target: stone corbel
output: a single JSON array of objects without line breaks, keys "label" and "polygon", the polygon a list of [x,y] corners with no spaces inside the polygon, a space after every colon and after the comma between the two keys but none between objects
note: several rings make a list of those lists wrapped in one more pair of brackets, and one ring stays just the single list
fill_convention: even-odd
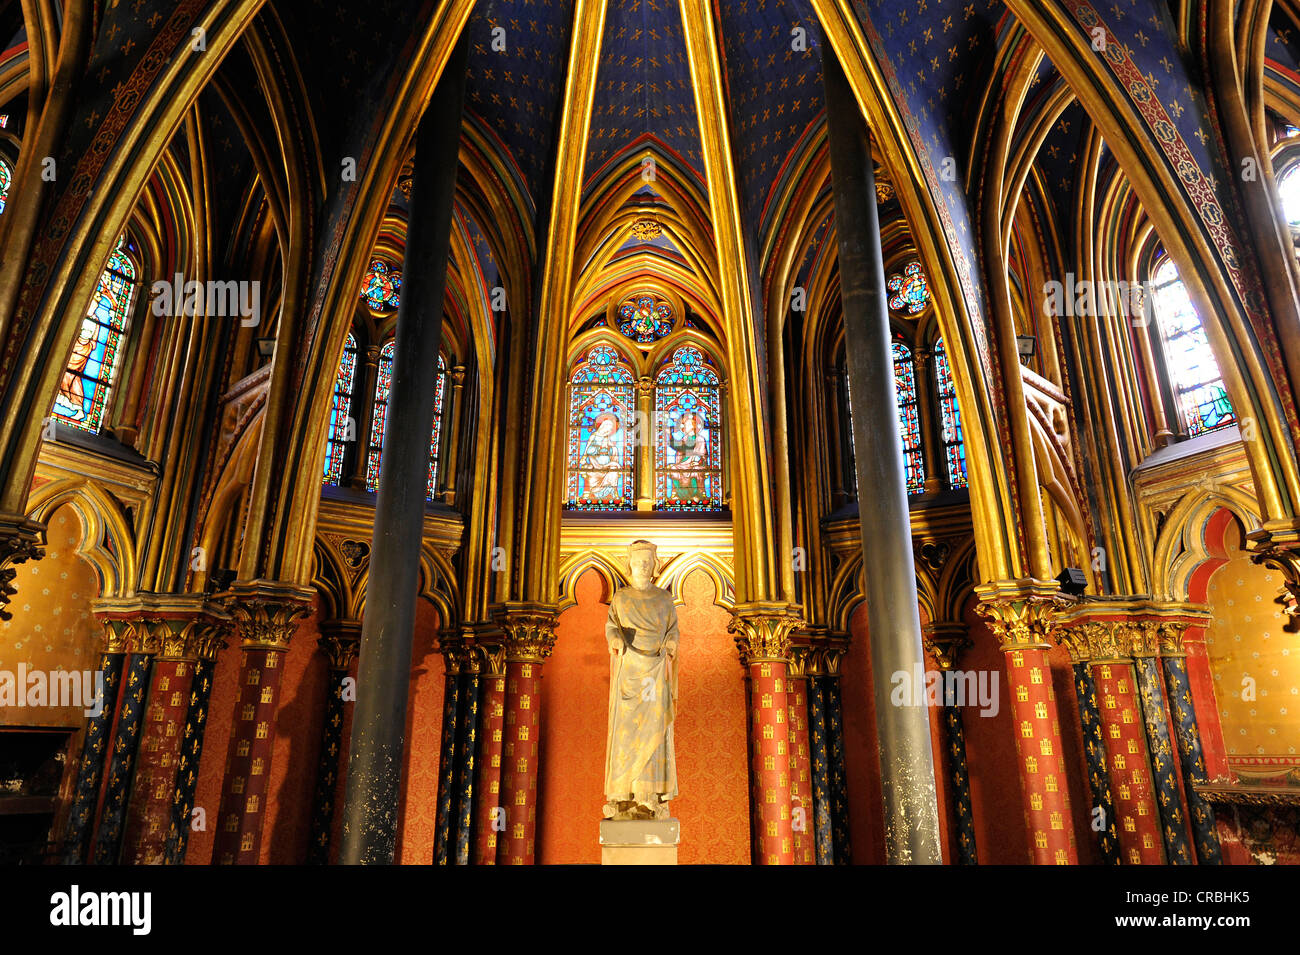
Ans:
[{"label": "stone corbel", "polygon": [[41,559],[44,554],[45,525],[20,515],[0,515],[0,620],[7,621],[12,619],[12,614],[6,608],[16,591],[13,582],[17,574],[16,565]]},{"label": "stone corbel", "polygon": [[[1247,534],[1247,546],[1252,560],[1280,573],[1283,577],[1284,591],[1282,596],[1283,612],[1289,617],[1284,629],[1293,633],[1300,630],[1300,541],[1278,539],[1283,536],[1266,529],[1261,529]],[[1285,537],[1295,537],[1295,531],[1287,531]]]}]

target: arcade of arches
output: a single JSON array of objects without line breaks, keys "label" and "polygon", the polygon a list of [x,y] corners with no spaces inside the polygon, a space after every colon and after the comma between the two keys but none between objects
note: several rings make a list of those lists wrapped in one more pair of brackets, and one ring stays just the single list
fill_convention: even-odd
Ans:
[{"label": "arcade of arches", "polygon": [[1300,14],[1294,4],[1059,0],[404,0],[189,0],[0,4],[0,860],[47,863],[597,863],[608,680],[603,624],[631,540],[653,540],[681,621],[676,735],[682,863],[1241,864],[1300,861],[1300,416]]}]

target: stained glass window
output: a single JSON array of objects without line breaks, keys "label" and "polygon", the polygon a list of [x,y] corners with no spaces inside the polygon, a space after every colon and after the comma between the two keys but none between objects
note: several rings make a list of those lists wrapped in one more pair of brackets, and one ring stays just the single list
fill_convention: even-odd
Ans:
[{"label": "stained glass window", "polygon": [[1154,310],[1163,345],[1170,382],[1178,409],[1189,435],[1195,436],[1233,424],[1236,419],[1204,328],[1172,261],[1165,257],[1153,276]]},{"label": "stained glass window", "polygon": [[635,442],[629,439],[629,427],[635,427],[635,392],[633,372],[616,349],[605,343],[592,347],[576,366],[570,378],[571,388],[569,411],[567,482],[567,507],[580,510],[627,510],[634,506],[634,472]]},{"label": "stained glass window", "polygon": [[669,304],[648,293],[643,293],[633,297],[621,305],[617,313],[619,329],[624,335],[641,344],[651,343],[668,335],[673,329],[673,310]]},{"label": "stained glass window", "polygon": [[0,213],[3,212],[6,204],[12,176],[10,168],[5,161],[0,160]]},{"label": "stained glass window", "polygon": [[890,293],[888,304],[891,309],[913,315],[922,312],[929,303],[930,294],[926,277],[922,271],[919,262],[913,261],[906,266],[902,272],[889,278],[887,282],[887,288]]},{"label": "stained glass window", "polygon": [[387,264],[379,260],[373,260],[366,274],[360,294],[372,310],[385,311],[396,309],[400,303],[401,272],[392,270]]},{"label": "stained glass window", "polygon": [[355,421],[350,417],[356,368],[357,344],[354,335],[349,333],[337,372],[330,414],[330,425],[324,464],[323,483],[337,486],[341,480],[346,448],[348,443],[355,440]]},{"label": "stained glass window", "polygon": [[656,507],[667,510],[719,510],[722,506],[721,444],[719,378],[711,363],[697,347],[686,345],[676,349],[657,377],[655,396],[656,424],[655,466],[656,486]]},{"label": "stained glass window", "polygon": [[434,498],[437,488],[439,454],[441,442],[441,430],[447,374],[446,363],[441,353],[438,358],[433,421],[430,443],[430,454],[427,491],[427,496],[430,501]]},{"label": "stained glass window", "polygon": [[[366,488],[373,492],[378,491],[388,401],[391,389],[395,343],[391,340],[381,348],[377,370],[376,384],[369,447],[366,466]],[[433,499],[437,482],[437,466],[446,383],[446,365],[443,356],[439,355],[437,367],[434,414],[431,430],[430,449],[427,489],[427,499]]]},{"label": "stained glass window", "polygon": [[378,489],[380,468],[388,399],[391,388],[393,357],[396,343],[390,341],[381,348],[377,371],[375,395],[372,415],[371,430],[366,470],[366,487],[372,492]]},{"label": "stained glass window", "polygon": [[62,377],[54,402],[53,414],[72,425],[93,433],[100,430],[111,390],[135,288],[136,268],[123,249],[124,235],[111,255],[97,285],[80,331],[73,345],[71,358]]},{"label": "stained glass window", "polygon": [[942,338],[936,341],[934,348],[934,360],[941,431],[949,486],[953,489],[965,488],[969,486],[963,428],[951,367]]},{"label": "stained glass window", "polygon": [[1281,199],[1284,214],[1287,221],[1291,226],[1300,227],[1300,164],[1294,164],[1278,179],[1278,188]]},{"label": "stained glass window", "polygon": [[917,396],[917,387],[911,350],[900,341],[893,341],[892,348],[898,416],[898,424],[902,445],[907,491],[909,495],[923,493],[926,474]]}]

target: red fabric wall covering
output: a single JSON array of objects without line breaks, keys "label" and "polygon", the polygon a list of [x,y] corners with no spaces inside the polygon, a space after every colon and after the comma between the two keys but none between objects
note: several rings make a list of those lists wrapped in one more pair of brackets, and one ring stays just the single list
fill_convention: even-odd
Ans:
[{"label": "red fabric wall covering", "polygon": [[[681,668],[675,740],[680,797],[672,803],[672,812],[682,823],[679,863],[748,864],[749,840],[744,683],[733,640],[726,630],[730,612],[716,605],[714,585],[703,572],[693,572],[683,584],[685,606],[678,606]],[[543,670],[541,776],[539,787],[537,862],[545,864],[599,863],[598,824],[601,814],[607,718],[609,669],[604,634],[608,598],[601,578],[593,569],[580,577],[575,588],[576,605],[560,614],[555,651]]]}]

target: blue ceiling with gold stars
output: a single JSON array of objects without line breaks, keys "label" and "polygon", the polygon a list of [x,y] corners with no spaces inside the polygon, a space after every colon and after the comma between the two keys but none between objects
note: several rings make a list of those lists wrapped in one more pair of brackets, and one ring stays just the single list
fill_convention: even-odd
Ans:
[{"label": "blue ceiling with gold stars", "polygon": [[535,205],[549,189],[569,48],[574,6],[570,0],[496,0],[477,4],[466,26],[471,42],[467,72],[466,109],[479,117],[505,147]]},{"label": "blue ceiling with gold stars", "polygon": [[680,12],[676,0],[609,0],[602,42],[583,174],[588,185],[601,177],[603,167],[624,148],[649,134],[670,150],[703,184],[704,179],[699,127]]},{"label": "blue ceiling with gold stars", "polygon": [[808,0],[741,0],[721,5],[720,14],[729,101],[732,148],[744,204],[745,222],[752,235],[763,235],[768,225],[766,212],[773,186],[790,153],[824,109],[821,75],[820,27]]}]

